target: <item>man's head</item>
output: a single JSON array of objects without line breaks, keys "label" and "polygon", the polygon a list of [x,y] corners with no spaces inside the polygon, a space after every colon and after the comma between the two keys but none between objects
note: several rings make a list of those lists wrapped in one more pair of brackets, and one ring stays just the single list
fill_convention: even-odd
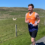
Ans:
[{"label": "man's head", "polygon": [[28,7],[28,11],[31,12],[34,10],[34,5],[33,4],[29,4]]}]

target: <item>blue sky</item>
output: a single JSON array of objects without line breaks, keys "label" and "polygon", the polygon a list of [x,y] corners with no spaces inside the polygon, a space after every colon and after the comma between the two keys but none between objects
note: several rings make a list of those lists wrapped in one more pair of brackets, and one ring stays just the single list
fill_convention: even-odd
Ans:
[{"label": "blue sky", "polygon": [[0,0],[0,7],[28,7],[28,4],[32,4],[30,3],[34,4],[35,8],[40,8],[45,9],[45,0]]}]

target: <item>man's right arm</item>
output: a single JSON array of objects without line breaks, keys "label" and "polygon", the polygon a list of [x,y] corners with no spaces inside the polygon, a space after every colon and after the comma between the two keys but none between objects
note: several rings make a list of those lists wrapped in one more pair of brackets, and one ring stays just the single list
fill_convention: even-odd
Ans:
[{"label": "man's right arm", "polygon": [[25,23],[29,23],[29,20],[26,19],[27,14],[26,12],[25,19]]}]

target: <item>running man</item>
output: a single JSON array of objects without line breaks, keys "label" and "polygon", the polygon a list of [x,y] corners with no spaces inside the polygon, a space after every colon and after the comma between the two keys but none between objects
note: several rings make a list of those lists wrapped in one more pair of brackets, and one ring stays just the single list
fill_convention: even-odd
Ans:
[{"label": "running man", "polygon": [[29,4],[28,7],[28,11],[30,12],[26,13],[25,19],[25,23],[28,23],[29,35],[30,33],[32,45],[37,45],[35,39],[37,35],[38,29],[38,25],[40,21],[39,14],[35,12],[33,12],[34,8],[34,5],[33,4]]}]

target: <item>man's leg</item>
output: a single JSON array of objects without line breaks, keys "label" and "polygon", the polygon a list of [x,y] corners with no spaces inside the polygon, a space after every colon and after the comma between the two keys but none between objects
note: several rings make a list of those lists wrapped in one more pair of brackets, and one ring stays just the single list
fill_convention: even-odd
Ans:
[{"label": "man's leg", "polygon": [[36,30],[32,32],[31,40],[32,44],[33,45],[35,45],[36,42],[35,39],[37,35],[37,30]]},{"label": "man's leg", "polygon": [[35,38],[31,37],[31,39],[32,45],[35,45]]}]

